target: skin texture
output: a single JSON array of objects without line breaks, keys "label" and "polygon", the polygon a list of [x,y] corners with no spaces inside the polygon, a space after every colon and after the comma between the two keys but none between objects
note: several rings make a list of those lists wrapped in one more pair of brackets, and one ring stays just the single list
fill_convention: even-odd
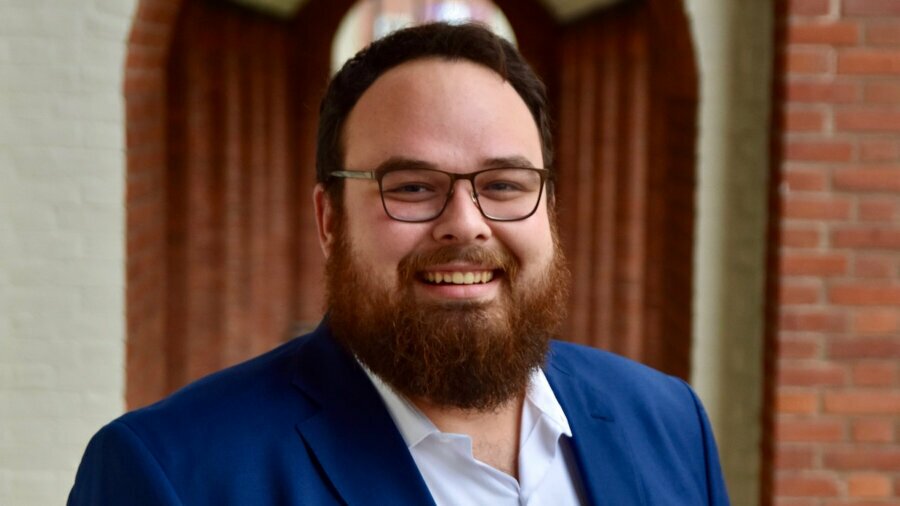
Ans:
[{"label": "skin texture", "polygon": [[[499,160],[513,160],[540,168],[542,156],[538,129],[526,105],[511,86],[490,70],[469,62],[425,59],[407,62],[385,73],[364,93],[348,117],[344,130],[345,168],[351,170],[372,170],[397,159],[412,160],[449,172],[466,173],[497,165]],[[534,215],[519,222],[494,222],[483,217],[472,200],[470,182],[457,182],[454,194],[440,218],[424,223],[404,223],[390,219],[382,209],[378,185],[372,181],[350,180],[345,181],[343,223],[345,240],[349,242],[357,263],[376,284],[393,291],[402,289],[398,267],[403,258],[413,252],[427,253],[443,246],[475,246],[504,251],[517,259],[516,280],[523,284],[537,283],[554,259],[554,242],[545,196]],[[491,411],[465,410],[438,405],[426,399],[411,399],[441,430],[471,435],[475,457],[516,477],[519,432],[522,394]],[[503,304],[504,274],[488,283],[473,285],[434,285],[415,281],[413,288],[416,300],[429,302]],[[314,193],[320,243],[327,258],[336,245],[337,216],[321,185]],[[431,271],[479,272],[494,266],[452,260],[445,264],[428,266]]]}]

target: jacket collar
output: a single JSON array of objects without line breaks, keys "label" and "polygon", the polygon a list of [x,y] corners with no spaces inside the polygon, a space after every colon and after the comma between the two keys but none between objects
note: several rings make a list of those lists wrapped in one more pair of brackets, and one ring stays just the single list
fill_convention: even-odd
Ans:
[{"label": "jacket collar", "polygon": [[[344,501],[350,504],[368,504],[375,498],[386,504],[435,504],[407,447],[376,390],[357,362],[332,339],[326,320],[302,343],[292,383],[319,407],[295,425],[297,430]],[[572,447],[588,503],[598,505],[647,504],[635,467],[634,455],[615,417],[608,395],[584,383],[565,359],[552,352],[543,371],[565,413],[573,433]]]},{"label": "jacket collar", "polygon": [[588,504],[613,506],[622,504],[647,505],[643,490],[635,468],[634,454],[626,439],[621,425],[616,422],[615,414],[608,395],[583,381],[586,370],[574,375],[575,368],[552,350],[544,370],[547,378],[569,421],[573,435],[571,443]]},{"label": "jacket collar", "polygon": [[332,339],[326,323],[322,323],[306,340],[298,354],[293,384],[319,407],[296,424],[296,429],[343,500],[349,504],[370,504],[374,499],[383,504],[435,504],[401,436],[397,430],[380,397],[356,361]]}]

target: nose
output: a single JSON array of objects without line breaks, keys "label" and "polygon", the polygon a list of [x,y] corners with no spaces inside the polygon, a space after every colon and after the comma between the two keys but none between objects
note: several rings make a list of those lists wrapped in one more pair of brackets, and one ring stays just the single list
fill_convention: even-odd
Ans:
[{"label": "nose", "polygon": [[485,241],[491,237],[492,231],[487,219],[483,216],[477,206],[470,182],[466,181],[456,181],[456,186],[453,193],[450,197],[442,214],[436,219],[433,231],[434,240],[446,244],[465,244]]}]

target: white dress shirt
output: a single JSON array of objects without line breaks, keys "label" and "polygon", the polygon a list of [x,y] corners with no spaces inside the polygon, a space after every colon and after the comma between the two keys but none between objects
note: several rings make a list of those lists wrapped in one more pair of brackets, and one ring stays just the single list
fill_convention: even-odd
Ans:
[{"label": "white dress shirt", "polygon": [[538,368],[532,375],[523,405],[520,431],[518,472],[519,480],[474,458],[471,438],[467,435],[441,432],[420,410],[363,366],[384,401],[437,505],[549,505],[560,506],[581,504],[581,495],[577,469],[569,445],[571,431],[566,417],[542,371]]}]

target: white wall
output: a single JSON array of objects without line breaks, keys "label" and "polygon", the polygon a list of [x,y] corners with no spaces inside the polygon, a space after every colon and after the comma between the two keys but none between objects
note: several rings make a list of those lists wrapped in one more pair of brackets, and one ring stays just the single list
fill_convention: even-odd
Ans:
[{"label": "white wall", "polygon": [[90,435],[124,409],[124,118],[122,86],[126,40],[137,0],[0,0],[0,505],[63,504],[74,477],[75,469]]},{"label": "white wall", "polygon": [[769,156],[770,96],[772,88],[773,0],[685,0],[699,63],[701,101],[699,115],[698,175],[695,262],[694,334],[692,382],[705,403],[714,427],[732,502],[736,506],[759,505],[763,357],[765,257]]}]

